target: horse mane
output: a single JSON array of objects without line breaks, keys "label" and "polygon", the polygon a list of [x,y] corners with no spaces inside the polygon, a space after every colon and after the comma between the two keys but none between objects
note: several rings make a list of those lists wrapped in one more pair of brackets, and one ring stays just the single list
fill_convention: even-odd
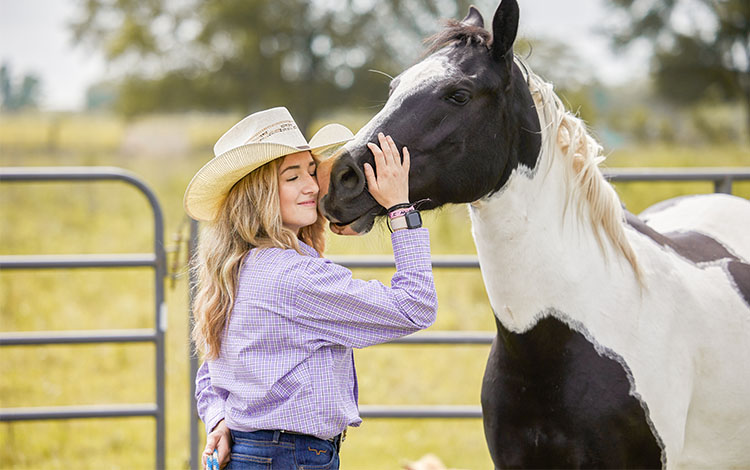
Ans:
[{"label": "horse mane", "polygon": [[442,30],[424,40],[427,49],[423,56],[430,55],[446,46],[456,43],[464,43],[467,47],[473,44],[491,46],[492,34],[482,27],[467,24],[457,20],[451,19],[443,20],[444,27]]},{"label": "horse mane", "polygon": [[565,164],[566,180],[569,185],[568,198],[565,203],[565,211],[571,202],[577,202],[578,217],[584,220],[586,213],[593,227],[597,241],[606,255],[603,236],[609,240],[616,252],[620,253],[630,264],[638,281],[642,286],[642,274],[634,251],[625,235],[624,227],[625,215],[620,201],[613,187],[608,183],[599,169],[599,164],[607,158],[602,155],[603,148],[589,133],[584,122],[565,108],[562,102],[553,89],[553,85],[535,74],[519,57],[514,58],[523,72],[540,116],[543,137],[542,155],[554,156],[558,151]]}]

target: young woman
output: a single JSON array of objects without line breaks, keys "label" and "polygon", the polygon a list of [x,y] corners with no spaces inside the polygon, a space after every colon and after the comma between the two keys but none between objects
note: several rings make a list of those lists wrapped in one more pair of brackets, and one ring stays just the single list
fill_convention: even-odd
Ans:
[{"label": "young woman", "polygon": [[409,153],[404,147],[403,160],[391,138],[380,135],[379,146],[371,143],[376,169],[366,166],[367,185],[376,202],[391,210],[392,241],[397,269],[389,287],[378,282],[353,279],[350,271],[322,257],[325,221],[317,210],[316,156],[333,150],[351,138],[350,131],[334,123],[323,128],[307,143],[285,108],[276,108],[248,116],[226,133],[215,145],[215,157],[195,175],[185,194],[185,209],[190,216],[207,222],[201,235],[196,266],[199,276],[195,306],[194,342],[205,359],[196,377],[198,410],[208,434],[203,463],[215,459],[232,469],[338,469],[338,452],[346,427],[360,425],[357,382],[352,349],[386,342],[430,326],[436,318],[437,300],[432,275],[428,232],[417,223],[408,200]]}]

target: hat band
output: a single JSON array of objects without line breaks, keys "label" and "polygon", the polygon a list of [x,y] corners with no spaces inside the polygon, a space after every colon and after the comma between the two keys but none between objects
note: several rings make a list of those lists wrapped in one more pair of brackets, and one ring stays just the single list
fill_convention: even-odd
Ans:
[{"label": "hat band", "polygon": [[267,126],[262,129],[245,141],[245,144],[258,142],[262,142],[274,135],[280,133],[298,130],[297,125],[291,120],[285,120]]}]

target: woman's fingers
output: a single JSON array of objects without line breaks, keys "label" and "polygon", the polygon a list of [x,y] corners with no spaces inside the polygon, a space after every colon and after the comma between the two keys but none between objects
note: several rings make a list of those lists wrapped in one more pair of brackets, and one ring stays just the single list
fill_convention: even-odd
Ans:
[{"label": "woman's fingers", "polygon": [[398,164],[400,166],[402,163],[400,155],[397,146],[396,146],[394,141],[391,136],[388,136],[387,139],[388,145],[390,149],[391,155],[392,153],[394,163]]},{"label": "woman's fingers", "polygon": [[369,163],[365,163],[363,168],[368,186],[368,188],[377,190],[378,188],[377,180],[374,171],[372,167]]},{"label": "woman's fingers", "polygon": [[212,466],[210,464],[209,459],[211,459],[215,450],[216,450],[218,438],[215,433],[211,433],[207,436],[206,445],[202,454],[204,468],[208,470],[212,470]]},{"label": "woman's fingers", "polygon": [[387,208],[399,203],[408,202],[408,177],[410,162],[408,152],[404,146],[403,160],[392,137],[379,133],[377,137],[380,145],[372,143],[367,144],[374,156],[374,164],[364,163],[363,168],[370,193],[380,205]]},{"label": "woman's fingers", "polygon": [[375,162],[376,168],[381,166],[386,165],[386,159],[380,147],[373,143],[366,144],[373,154]]},{"label": "woman's fingers", "polygon": [[383,133],[379,133],[378,138],[380,145],[380,147],[385,157],[385,164],[389,165],[396,161],[395,160],[388,138]]}]

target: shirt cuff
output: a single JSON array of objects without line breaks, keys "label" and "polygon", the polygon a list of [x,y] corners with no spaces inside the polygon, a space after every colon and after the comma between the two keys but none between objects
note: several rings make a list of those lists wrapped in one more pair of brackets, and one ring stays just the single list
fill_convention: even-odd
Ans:
[{"label": "shirt cuff", "polygon": [[214,408],[216,409],[212,409],[206,410],[206,416],[204,422],[206,429],[206,434],[209,434],[218,424],[224,418],[223,409],[219,407]]},{"label": "shirt cuff", "polygon": [[407,270],[432,270],[430,250],[429,230],[423,227],[416,229],[406,229],[394,231],[391,235],[393,247],[396,268],[398,271]]}]

